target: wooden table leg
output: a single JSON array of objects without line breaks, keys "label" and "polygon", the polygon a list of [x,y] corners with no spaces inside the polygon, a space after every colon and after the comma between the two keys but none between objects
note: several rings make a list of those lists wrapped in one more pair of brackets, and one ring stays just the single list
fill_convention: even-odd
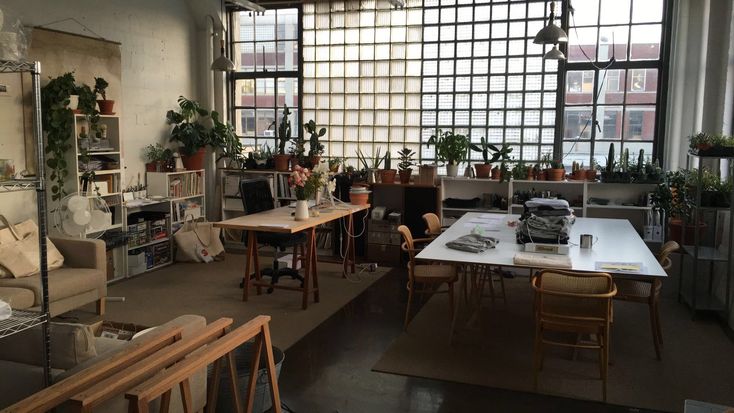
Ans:
[{"label": "wooden table leg", "polygon": [[304,281],[302,304],[303,310],[307,309],[308,303],[308,297],[310,288],[313,265],[315,262],[314,258],[316,245],[315,244],[315,226],[306,230],[307,236],[307,262],[305,266]]},{"label": "wooden table leg", "polygon": [[316,244],[315,233],[314,229],[314,237],[313,242],[312,255],[310,259],[311,273],[311,277],[313,281],[314,295],[314,299],[315,303],[320,302],[320,293],[318,279],[318,269],[317,265],[318,261]]}]

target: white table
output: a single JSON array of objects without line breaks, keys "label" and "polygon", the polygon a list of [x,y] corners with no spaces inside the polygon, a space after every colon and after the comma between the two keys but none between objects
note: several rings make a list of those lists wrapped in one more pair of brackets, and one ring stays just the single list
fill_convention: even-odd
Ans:
[{"label": "white table", "polygon": [[[518,221],[519,215],[513,215],[477,213],[466,213],[417,255],[415,259],[456,263],[491,265],[503,267],[531,267],[514,264],[513,259],[516,253],[523,251],[523,246],[516,242],[515,233],[516,229],[506,224],[511,221]],[[582,249],[578,246],[569,244],[572,270],[577,271],[598,272],[596,262],[618,262],[641,263],[642,267],[639,273],[604,271],[616,275],[624,275],[625,279],[638,276],[649,277],[668,277],[665,271],[628,220],[618,219],[586,218],[577,218],[571,230],[570,243],[578,244],[580,234],[592,234],[597,240],[591,249]],[[470,233],[472,229],[468,224],[490,214],[496,216],[492,230],[485,231],[485,235],[500,239],[497,247],[478,254],[450,249],[444,245],[450,241]]]}]

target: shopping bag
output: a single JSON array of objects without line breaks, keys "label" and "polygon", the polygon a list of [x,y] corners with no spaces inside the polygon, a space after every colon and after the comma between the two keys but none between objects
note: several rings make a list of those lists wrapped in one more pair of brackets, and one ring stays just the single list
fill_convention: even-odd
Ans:
[{"label": "shopping bag", "polygon": [[[10,224],[4,216],[0,214],[0,221],[4,224],[5,228],[0,229],[0,278],[11,276],[17,278],[30,276],[40,272],[39,253],[39,233],[37,225],[30,219],[15,225]],[[59,268],[63,265],[64,258],[51,241],[47,239],[47,266],[49,271]]]},{"label": "shopping bag", "polygon": [[173,235],[177,246],[176,261],[183,262],[211,262],[213,258],[224,252],[224,248],[220,238],[220,228],[215,228],[212,223],[206,221],[198,222],[194,220],[193,215],[188,215],[184,220],[182,227]]}]

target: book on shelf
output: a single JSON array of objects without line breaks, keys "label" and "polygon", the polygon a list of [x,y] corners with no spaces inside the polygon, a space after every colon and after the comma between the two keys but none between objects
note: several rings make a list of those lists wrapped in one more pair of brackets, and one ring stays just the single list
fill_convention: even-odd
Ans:
[{"label": "book on shelf", "polygon": [[202,194],[202,176],[198,173],[187,173],[189,174],[176,175],[169,181],[169,196],[172,198],[178,198],[198,195]]},{"label": "book on shelf", "polygon": [[186,200],[178,201],[174,202],[174,206],[173,211],[174,215],[173,220],[176,221],[183,221],[187,216],[191,215],[195,219],[199,219],[202,215],[202,207],[201,203],[194,199],[195,200]]}]

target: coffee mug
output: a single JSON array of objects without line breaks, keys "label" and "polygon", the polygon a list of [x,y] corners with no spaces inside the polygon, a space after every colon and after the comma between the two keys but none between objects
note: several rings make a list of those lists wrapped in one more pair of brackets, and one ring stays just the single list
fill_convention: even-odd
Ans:
[{"label": "coffee mug", "polygon": [[588,249],[592,248],[592,247],[595,242],[593,235],[589,234],[581,234],[580,237],[580,248]]}]

